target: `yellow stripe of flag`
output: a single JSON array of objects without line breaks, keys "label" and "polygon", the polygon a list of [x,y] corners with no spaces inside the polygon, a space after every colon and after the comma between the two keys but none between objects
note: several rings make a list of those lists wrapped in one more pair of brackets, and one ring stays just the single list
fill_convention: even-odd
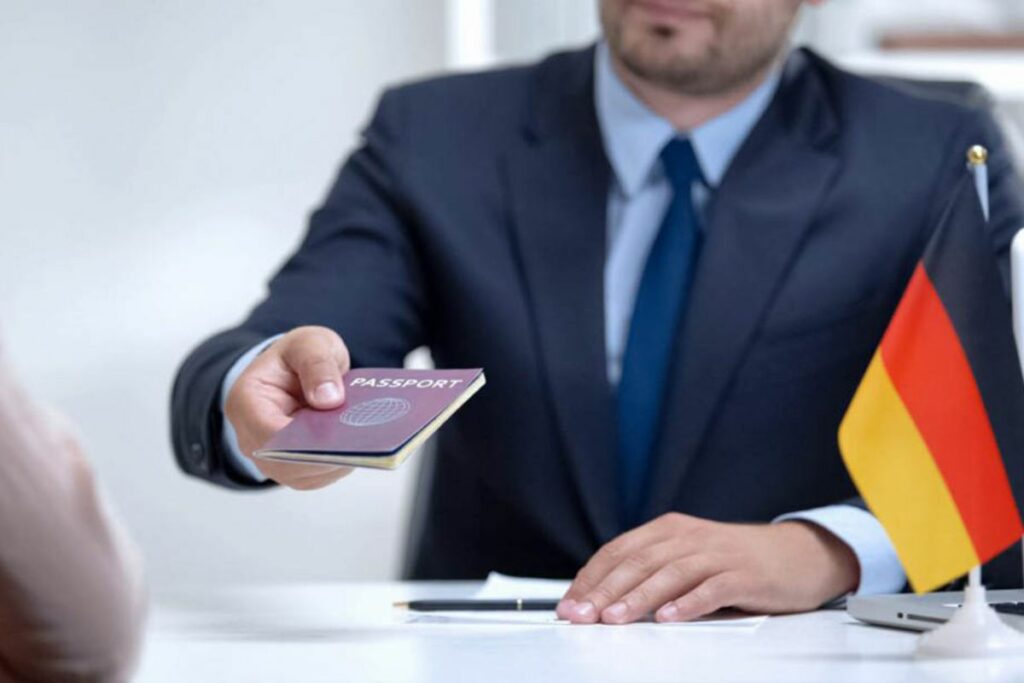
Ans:
[{"label": "yellow stripe of flag", "polygon": [[887,530],[914,590],[918,592],[933,590],[965,573],[980,562],[950,492],[932,456],[899,395],[886,369],[880,353],[876,352],[840,427],[839,440],[842,453],[852,479],[871,510]]}]

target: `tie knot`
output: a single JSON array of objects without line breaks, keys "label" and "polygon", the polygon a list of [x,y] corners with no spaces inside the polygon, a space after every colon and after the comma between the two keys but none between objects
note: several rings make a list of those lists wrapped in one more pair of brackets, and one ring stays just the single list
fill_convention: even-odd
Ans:
[{"label": "tie knot", "polygon": [[662,150],[660,155],[666,175],[675,192],[684,191],[688,192],[694,181],[704,182],[702,171],[692,145],[689,139],[676,137],[669,141]]}]

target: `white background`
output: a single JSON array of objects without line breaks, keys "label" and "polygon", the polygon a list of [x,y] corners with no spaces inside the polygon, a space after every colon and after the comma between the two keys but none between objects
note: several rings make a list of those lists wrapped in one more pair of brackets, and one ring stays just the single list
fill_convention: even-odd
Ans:
[{"label": "white background", "polygon": [[[261,295],[263,283],[301,236],[306,215],[317,204],[384,84],[455,67],[531,58],[556,46],[585,42],[597,32],[593,0],[216,0],[91,0],[3,0],[0,10],[0,341],[36,395],[69,415],[78,426],[99,473],[146,555],[151,583],[157,588],[179,582],[261,579],[391,578],[397,575],[416,460],[394,474],[361,472],[322,492],[231,493],[182,476],[173,464],[168,439],[168,399],[175,367],[194,344],[213,331],[235,323]],[[832,53],[864,48],[874,29],[864,12],[877,3],[836,0],[824,13],[812,15],[804,34]]]}]

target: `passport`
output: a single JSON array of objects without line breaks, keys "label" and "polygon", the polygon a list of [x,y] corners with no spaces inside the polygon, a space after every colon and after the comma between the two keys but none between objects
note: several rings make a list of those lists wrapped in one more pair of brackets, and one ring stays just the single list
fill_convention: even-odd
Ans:
[{"label": "passport", "polygon": [[486,383],[483,369],[418,370],[408,369],[362,368],[349,371],[344,375],[345,401],[339,408],[324,411],[308,408],[297,411],[291,422],[254,453],[254,457],[289,462],[321,463],[382,469],[395,469],[420,446],[474,394]]}]

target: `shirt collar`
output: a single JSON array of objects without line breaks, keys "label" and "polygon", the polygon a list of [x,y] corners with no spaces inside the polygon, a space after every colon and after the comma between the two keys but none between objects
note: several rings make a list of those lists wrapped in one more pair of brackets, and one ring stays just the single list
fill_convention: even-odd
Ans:
[{"label": "shirt collar", "polygon": [[[607,153],[620,187],[627,196],[635,194],[649,179],[662,148],[677,133],[669,122],[652,111],[625,86],[615,73],[606,43],[601,41],[595,52],[595,99],[597,115]],[[702,124],[688,133],[707,184],[712,187],[717,186],[738,149],[766,108],[775,92],[780,78],[780,69],[775,68],[764,81],[744,100],[729,110]]]}]

